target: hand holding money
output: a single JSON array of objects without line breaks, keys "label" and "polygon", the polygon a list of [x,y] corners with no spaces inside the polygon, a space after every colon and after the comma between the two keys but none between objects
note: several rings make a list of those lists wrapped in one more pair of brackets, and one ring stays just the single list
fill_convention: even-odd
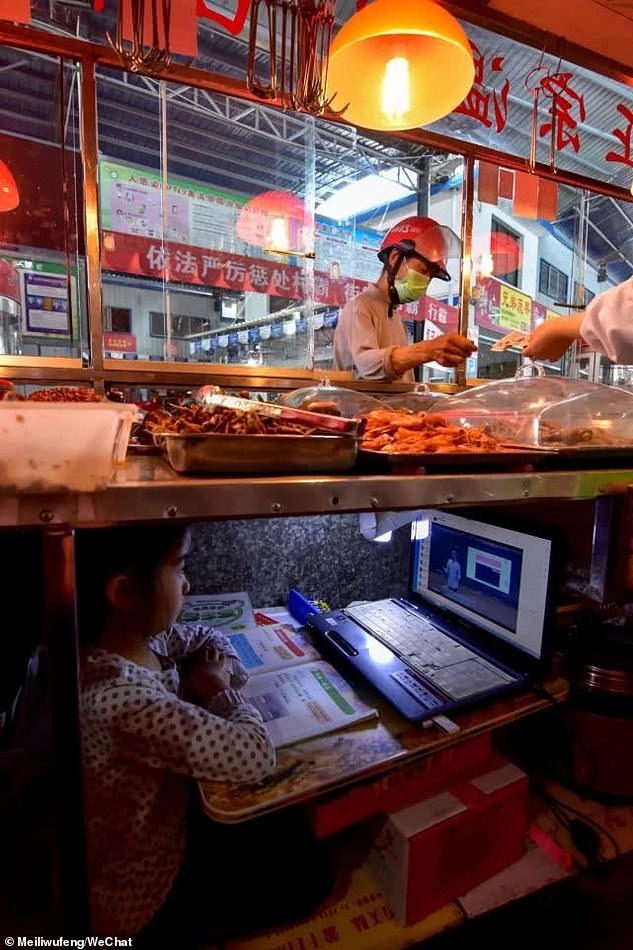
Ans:
[{"label": "hand holding money", "polygon": [[523,355],[528,358],[536,360],[542,360],[557,361],[580,335],[580,328],[585,312],[581,312],[567,317],[553,318],[542,323],[527,340],[523,348]]},{"label": "hand holding money", "polygon": [[524,348],[527,345],[530,338],[529,334],[517,331],[511,331],[492,345],[491,350],[496,351],[504,351],[512,347]]}]

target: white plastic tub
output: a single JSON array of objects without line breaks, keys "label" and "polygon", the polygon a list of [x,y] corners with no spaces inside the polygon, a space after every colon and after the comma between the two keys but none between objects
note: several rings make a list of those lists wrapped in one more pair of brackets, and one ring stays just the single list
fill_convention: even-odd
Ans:
[{"label": "white plastic tub", "polygon": [[139,411],[135,405],[106,402],[91,403],[29,402],[3,401],[0,405],[0,491],[51,493],[73,491],[92,491],[104,489],[112,477],[115,466],[124,462],[131,425]]}]

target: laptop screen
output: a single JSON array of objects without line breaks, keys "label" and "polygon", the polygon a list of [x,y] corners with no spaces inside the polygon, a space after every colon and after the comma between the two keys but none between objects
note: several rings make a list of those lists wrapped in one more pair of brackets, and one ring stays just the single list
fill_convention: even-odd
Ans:
[{"label": "laptop screen", "polygon": [[449,611],[538,660],[542,655],[550,570],[551,540],[443,511],[428,510],[415,526],[413,549],[413,592],[437,608]]}]

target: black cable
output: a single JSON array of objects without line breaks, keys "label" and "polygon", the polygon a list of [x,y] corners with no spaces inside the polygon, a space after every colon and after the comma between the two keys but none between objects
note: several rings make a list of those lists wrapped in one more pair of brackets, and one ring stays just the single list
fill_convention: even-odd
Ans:
[{"label": "black cable", "polygon": [[569,818],[564,812],[564,805],[550,799],[549,806],[552,812],[561,825],[566,829],[573,843],[577,849],[587,860],[588,866],[605,860],[601,854],[601,839],[599,833],[583,818]]},{"label": "black cable", "polygon": [[[536,791],[550,806],[553,813],[569,833],[578,849],[590,860],[594,859],[598,861],[605,860],[596,847],[592,834],[587,831],[587,826],[602,836],[610,843],[614,853],[612,857],[617,857],[620,853],[620,847],[612,834],[597,821],[574,807],[556,798],[543,788],[536,787]],[[574,816],[573,820],[563,813],[570,813]]]}]

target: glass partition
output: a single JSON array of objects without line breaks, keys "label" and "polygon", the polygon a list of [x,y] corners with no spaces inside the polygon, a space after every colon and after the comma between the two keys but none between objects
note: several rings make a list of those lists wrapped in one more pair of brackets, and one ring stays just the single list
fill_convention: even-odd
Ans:
[{"label": "glass partition", "polygon": [[[332,340],[341,306],[381,272],[376,253],[385,230],[408,214],[428,214],[462,233],[464,156],[428,147],[413,137],[388,137],[185,84],[193,67],[223,77],[229,89],[244,78],[247,45],[211,18],[186,27],[198,45],[190,53],[174,48],[172,69],[165,80],[102,65],[97,67],[97,124],[103,337],[97,314],[92,314],[92,336],[107,361],[104,377],[120,382],[125,373],[111,361],[152,361],[178,384],[188,385],[185,364],[308,369],[326,375],[332,366]],[[492,346],[509,330],[531,331],[539,322],[581,307],[595,294],[633,274],[633,206],[623,192],[633,171],[627,108],[620,85],[468,24],[476,59],[476,82],[466,101],[433,129],[471,146],[500,149],[526,160],[525,171],[483,161],[475,167],[470,300],[461,302],[461,261],[450,261],[451,284],[434,281],[423,301],[399,309],[412,341],[458,328],[461,311],[468,310],[469,332],[480,346],[466,368],[468,377],[500,377],[515,372],[520,350],[496,351]],[[82,74],[75,64],[52,55],[1,47],[3,91],[0,159],[14,178],[20,204],[0,213],[0,358],[68,357],[91,369],[87,320],[79,109]],[[49,23],[34,3],[34,25],[43,46],[46,30],[103,45],[116,24],[117,3],[107,2],[101,11],[55,5]],[[633,372],[577,349],[546,372],[581,375],[628,386]],[[425,382],[454,382],[453,372],[429,363],[418,372]],[[268,65],[264,43],[256,59],[262,77]],[[550,178],[529,173],[550,164]],[[99,299],[91,279],[91,302]]]},{"label": "glass partition", "polygon": [[83,194],[79,132],[79,67],[61,59],[0,46],[0,70],[3,74],[2,109],[2,129],[0,133],[0,357],[63,357],[89,361],[85,297]]},{"label": "glass partition", "polygon": [[[471,295],[468,319],[479,342],[474,375],[484,378],[502,378],[514,374],[522,359],[519,346],[496,350],[495,343],[512,331],[528,334],[544,321],[582,310],[596,294],[633,275],[633,232],[630,206],[615,199],[490,163],[480,162],[476,165],[473,216]],[[595,361],[585,347],[577,345],[557,363],[546,365],[546,372],[597,379]],[[610,381],[603,365],[600,381]]]},{"label": "glass partition", "polygon": [[[203,363],[331,369],[332,339],[339,311],[348,298],[381,273],[376,251],[386,230],[400,218],[417,213],[422,198],[431,214],[460,232],[462,158],[413,145],[386,145],[359,135],[353,129],[166,82],[99,69],[98,74],[98,128],[105,357],[181,363]],[[441,283],[425,303],[400,308],[412,338],[424,323],[428,334],[458,327],[459,260],[455,260],[451,284]]]}]

